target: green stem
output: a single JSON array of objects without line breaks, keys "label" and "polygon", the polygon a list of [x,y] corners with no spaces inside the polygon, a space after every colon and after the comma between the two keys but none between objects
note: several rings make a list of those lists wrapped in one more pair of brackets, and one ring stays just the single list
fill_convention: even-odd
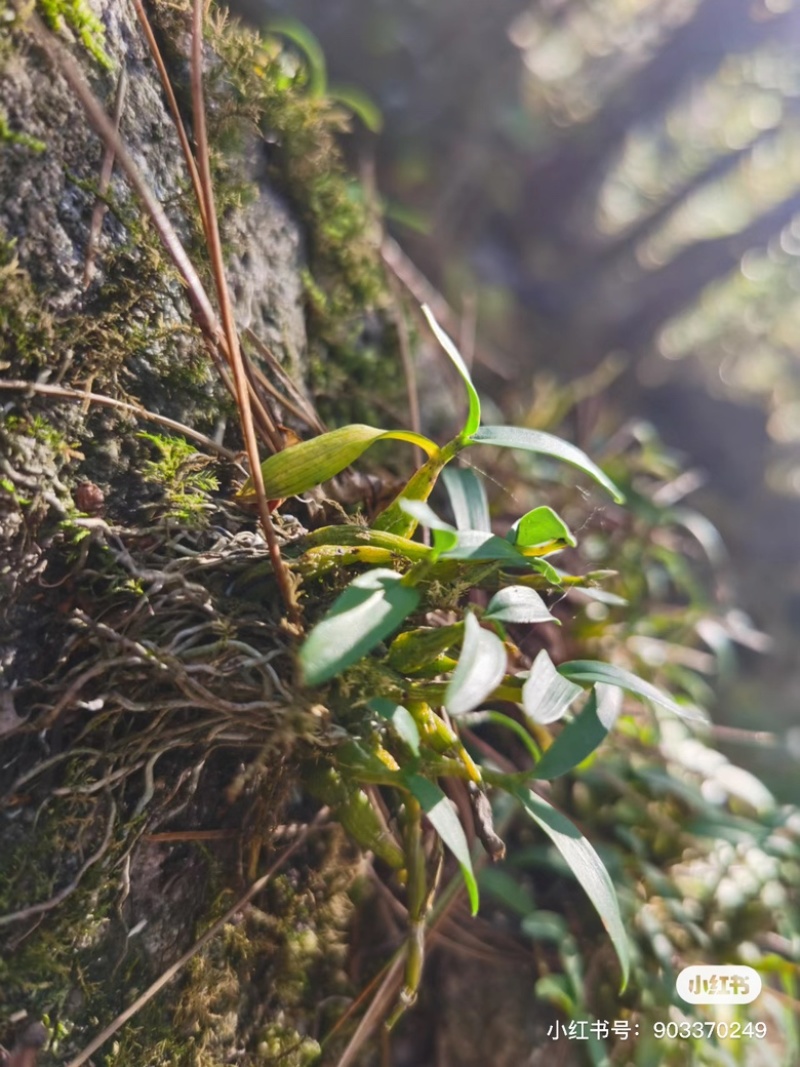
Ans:
[{"label": "green stem", "polygon": [[475,725],[488,721],[494,722],[507,728],[516,734],[526,747],[535,762],[541,760],[541,752],[537,744],[523,725],[512,718],[500,712],[489,710],[472,714],[464,717],[464,721],[469,725]]},{"label": "green stem", "polygon": [[429,460],[418,469],[391,504],[379,514],[373,524],[373,529],[409,538],[416,528],[418,522],[402,510],[399,504],[400,499],[427,500],[442,470],[468,443],[459,437],[454,439],[433,454]]}]

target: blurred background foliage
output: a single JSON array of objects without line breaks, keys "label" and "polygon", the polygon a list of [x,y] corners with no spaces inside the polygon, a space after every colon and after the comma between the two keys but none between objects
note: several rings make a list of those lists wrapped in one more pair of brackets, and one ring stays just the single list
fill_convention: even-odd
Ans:
[{"label": "blurred background foliage", "polygon": [[[736,652],[744,672],[720,679],[713,716],[719,724],[762,731],[757,747],[732,731],[719,742],[737,762],[749,762],[783,798],[796,801],[800,732],[797,722],[800,670],[796,650],[800,620],[800,151],[800,4],[793,0],[463,0],[242,1],[258,22],[289,15],[319,39],[331,84],[350,86],[354,133],[345,148],[373,188],[389,233],[454,309],[448,325],[461,339],[483,392],[494,396],[510,421],[550,428],[564,415],[548,404],[557,389],[589,373],[608,380],[568,407],[573,438],[592,454],[629,419],[653,423],[689,476],[690,503],[717,525],[730,554],[726,572],[740,609],[733,628],[765,631]],[[383,118],[379,134],[374,110],[356,106],[366,98]],[[715,650],[710,628],[705,629],[706,652]]]}]

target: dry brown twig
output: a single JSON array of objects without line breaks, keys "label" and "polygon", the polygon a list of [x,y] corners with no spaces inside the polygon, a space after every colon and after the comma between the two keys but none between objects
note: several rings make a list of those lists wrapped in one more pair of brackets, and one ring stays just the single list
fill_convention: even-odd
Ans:
[{"label": "dry brown twig", "polygon": [[[234,379],[235,393],[259,511],[275,575],[291,622],[300,630],[301,623],[293,582],[283,562],[275,531],[270,517],[258,452],[248,384],[241,353],[227,282],[214,200],[202,83],[203,43],[203,0],[194,0],[193,9],[191,64],[191,83],[195,136],[199,160],[200,187],[205,207],[207,245],[219,301],[228,360]],[[274,424],[268,429],[275,452],[283,448],[280,435]]]},{"label": "dry brown twig", "polygon": [[238,465],[239,455],[214,441],[198,431],[180,422],[150,411],[142,406],[101,394],[44,383],[27,382],[22,380],[0,381],[0,389],[93,403],[113,407],[134,414],[143,419],[155,422],[182,435],[190,438],[229,461]]}]

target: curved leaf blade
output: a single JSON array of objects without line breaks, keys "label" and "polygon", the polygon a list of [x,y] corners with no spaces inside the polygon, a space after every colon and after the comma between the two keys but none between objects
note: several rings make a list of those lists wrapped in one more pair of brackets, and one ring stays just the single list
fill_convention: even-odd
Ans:
[{"label": "curved leaf blade", "polygon": [[568,772],[581,763],[599,747],[608,735],[621,705],[620,689],[598,685],[593,689],[585,706],[573,721],[564,726],[560,734],[535,765],[531,776],[536,779],[552,780]]},{"label": "curved leaf blade", "polygon": [[547,835],[558,850],[593,904],[612,942],[622,969],[621,993],[627,987],[630,969],[629,945],[616,893],[611,878],[596,851],[570,820],[536,793],[523,788],[513,789],[514,794],[521,802],[526,812]]},{"label": "curved leaf blade", "polygon": [[437,785],[420,775],[407,773],[404,777],[405,785],[420,804],[423,811],[443,842],[452,852],[459,864],[468,892],[472,914],[476,915],[479,905],[479,897],[478,888],[472,865],[468,842],[461,823],[451,802]]},{"label": "curved leaf blade", "polygon": [[561,719],[571,704],[584,692],[580,686],[562,677],[552,662],[546,650],[542,649],[538,654],[522,687],[522,704],[525,715],[538,724],[546,725]]},{"label": "curved leaf blade", "polygon": [[560,665],[557,670],[564,678],[576,683],[602,683],[617,687],[661,706],[682,718],[706,723],[706,718],[697,708],[682,706],[655,686],[639,678],[630,671],[612,664],[599,661],[570,661]]},{"label": "curved leaf blade", "polygon": [[577,542],[572,532],[560,516],[552,509],[544,505],[531,510],[515,522],[507,536],[511,543],[521,547],[530,547],[551,542],[561,542],[573,548]]},{"label": "curved leaf blade", "polygon": [[472,382],[469,371],[455,344],[439,325],[428,305],[422,305],[422,310],[431,329],[440,345],[449,357],[458,371],[465,385],[467,391],[469,406],[467,419],[462,431],[462,436],[471,437],[480,426],[480,401],[476,390]]},{"label": "curved leaf blade", "polygon": [[365,656],[398,627],[403,620],[416,608],[421,594],[412,587],[403,585],[401,576],[395,572],[384,568],[376,568],[359,576],[342,592],[326,615],[313,629],[300,649],[299,657],[304,683],[309,686],[318,686],[329,680]]},{"label": "curved leaf blade", "polygon": [[551,614],[545,602],[536,591],[526,586],[507,586],[493,596],[487,607],[484,619],[507,623],[516,623],[520,624],[546,622],[554,622],[558,624],[558,620]]},{"label": "curved leaf blade", "polygon": [[470,468],[448,467],[441,473],[454,515],[457,530],[476,530],[484,532],[491,532],[491,520],[486,492],[484,484],[475,471]]},{"label": "curved leaf blade", "polygon": [[492,632],[482,628],[474,614],[469,613],[465,620],[465,629],[461,653],[455,670],[445,692],[444,705],[449,713],[455,717],[465,714],[481,704],[500,683],[506,671],[507,657],[503,642]]},{"label": "curved leaf blade", "polygon": [[561,460],[587,473],[599,484],[606,489],[617,503],[624,503],[624,496],[618,488],[592,460],[580,449],[565,440],[548,433],[521,427],[495,426],[482,426],[472,433],[469,444],[487,444],[502,447],[519,449]]},{"label": "curved leaf blade", "polygon": [[[352,424],[317,436],[289,447],[267,459],[261,466],[267,499],[283,499],[306,491],[332,478],[354,462],[372,445],[379,440],[396,439],[419,445],[431,457],[439,450],[434,443],[421,435],[405,430],[385,430],[362,424]],[[253,499],[255,492],[252,477],[248,479],[237,495],[239,499]]]}]

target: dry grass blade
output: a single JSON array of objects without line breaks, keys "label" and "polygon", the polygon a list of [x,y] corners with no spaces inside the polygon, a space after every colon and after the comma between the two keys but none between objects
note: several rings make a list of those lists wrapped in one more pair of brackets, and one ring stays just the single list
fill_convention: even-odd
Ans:
[{"label": "dry grass blade", "polygon": [[[284,564],[271,519],[262,476],[251,406],[250,391],[241,352],[225,275],[224,263],[214,200],[202,83],[203,41],[203,0],[194,0],[193,13],[191,65],[191,82],[195,137],[198,155],[201,192],[205,206],[206,238],[219,301],[228,358],[234,380],[236,399],[260,515],[275,576],[291,622],[299,629],[301,622],[292,581]],[[283,444],[276,426],[269,427],[274,450],[279,451]]]},{"label": "dry grass blade", "polygon": [[[290,402],[288,398],[278,392],[273,385],[264,379],[263,384],[286,408],[319,433],[325,433],[327,428],[307,399],[284,370],[269,348],[250,328],[246,328],[243,335],[255,348],[276,376],[283,383],[285,390],[293,395],[294,401]],[[254,366],[255,375],[260,381],[263,377],[258,368]]]},{"label": "dry grass blade", "polygon": [[157,70],[165,94],[191,179],[201,217],[204,232],[207,227],[206,208],[200,184],[200,178],[197,166],[164,61],[158,46],[150,23],[141,0],[132,0],[138,20]]},{"label": "dry grass blade", "polygon": [[292,844],[285,849],[262,877],[256,880],[236,903],[208,928],[203,935],[126,1009],[121,1013],[76,1056],[65,1067],[80,1067],[90,1059],[96,1051],[128,1021],[136,1015],[160,990],[165,987],[196,954],[221,931],[223,927],[265,887],[283,865],[303,844],[311,831],[319,826],[328,815],[328,810],[323,808]]},{"label": "dry grass blade", "polygon": [[373,999],[338,1062],[336,1067],[351,1067],[364,1045],[376,1028],[386,1017],[393,1002],[397,997],[401,984],[405,952],[401,950],[386,971]]}]

